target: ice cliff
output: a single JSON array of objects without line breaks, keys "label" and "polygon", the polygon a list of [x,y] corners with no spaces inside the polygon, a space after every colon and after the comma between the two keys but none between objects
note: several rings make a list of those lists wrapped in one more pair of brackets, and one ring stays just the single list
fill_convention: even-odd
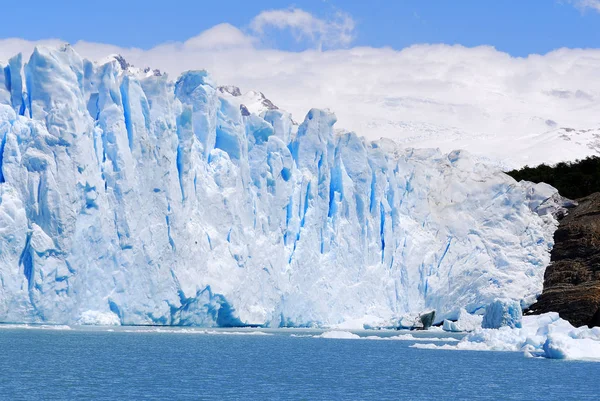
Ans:
[{"label": "ice cliff", "polygon": [[540,292],[556,222],[552,216],[541,212],[544,201],[555,195],[550,187],[521,184],[491,167],[473,162],[463,151],[443,154],[436,150],[403,149],[388,140],[367,142],[353,133],[334,134],[335,115],[312,109],[298,128],[287,113],[273,108],[258,115],[240,111],[240,106],[218,90],[205,71],[186,72],[175,82],[157,72],[134,70],[114,56],[98,64],[83,59],[69,47],[59,49],[37,48],[27,62],[20,54],[0,66],[0,321],[71,323],[96,321],[126,324],[223,325],[264,324],[272,326],[333,325],[351,321],[375,323],[393,322],[402,315],[435,309],[438,320],[456,319],[462,307],[472,314],[498,297],[518,299]]}]

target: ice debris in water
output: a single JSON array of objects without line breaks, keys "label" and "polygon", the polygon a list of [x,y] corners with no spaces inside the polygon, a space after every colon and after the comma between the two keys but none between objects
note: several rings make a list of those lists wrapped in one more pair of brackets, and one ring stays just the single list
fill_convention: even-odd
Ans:
[{"label": "ice debris in water", "polygon": [[[429,337],[423,336],[419,337],[408,334],[393,336],[373,335],[365,336],[361,336],[352,332],[335,330],[327,331],[319,335],[309,336],[315,338],[340,339],[350,339],[371,340],[394,341],[412,341],[416,342],[423,341],[446,342],[456,342],[460,340],[450,337]],[[299,335],[291,335],[295,337]]]},{"label": "ice debris in water", "polygon": [[[174,82],[166,76],[135,69],[112,56],[97,64],[81,58],[70,46],[57,50],[38,46],[28,60],[19,54],[0,67],[0,266],[0,321],[67,323],[108,321],[140,325],[330,327],[371,316],[364,324],[398,321],[398,317],[435,309],[438,322],[457,318],[461,307],[473,312],[501,296],[517,299],[540,292],[557,221],[550,213],[540,213],[538,192],[491,167],[474,162],[467,153],[458,150],[448,155],[432,149],[404,149],[390,140],[368,142],[353,133],[334,134],[335,115],[313,108],[299,127],[295,125],[289,113],[266,106],[259,92],[261,115],[240,112],[240,97],[221,92],[206,71],[188,71]],[[544,196],[555,190],[543,187]]]},{"label": "ice debris in water", "polygon": [[600,361],[600,328],[596,327],[591,329],[586,327],[575,328],[567,321],[559,318],[557,313],[552,312],[541,315],[524,316],[522,328],[512,328],[505,325],[499,329],[486,329],[480,328],[469,334],[455,345],[416,344],[411,347],[418,348],[453,350],[504,351],[517,351],[522,352],[529,357],[541,357],[555,359],[564,359]]}]

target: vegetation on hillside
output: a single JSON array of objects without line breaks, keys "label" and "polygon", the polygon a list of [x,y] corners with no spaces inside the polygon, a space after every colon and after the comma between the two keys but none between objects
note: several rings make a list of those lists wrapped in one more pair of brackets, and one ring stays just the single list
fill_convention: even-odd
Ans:
[{"label": "vegetation on hillside", "polygon": [[572,199],[582,198],[595,192],[600,192],[600,157],[592,156],[582,160],[578,160],[574,162],[562,162],[552,166],[544,164],[534,167],[525,166],[521,169],[505,172],[518,181],[524,180],[531,181],[536,183],[543,182],[547,183],[558,189],[559,193],[563,196]]}]

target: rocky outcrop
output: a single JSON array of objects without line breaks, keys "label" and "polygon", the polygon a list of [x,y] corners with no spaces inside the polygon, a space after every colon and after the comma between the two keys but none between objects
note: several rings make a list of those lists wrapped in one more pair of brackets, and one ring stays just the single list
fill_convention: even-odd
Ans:
[{"label": "rocky outcrop", "polygon": [[551,254],[551,262],[545,273],[543,293],[535,304],[530,307],[528,313],[542,313],[554,311],[575,326],[587,325],[591,327],[600,325],[600,193],[596,193],[578,200],[579,205],[569,211],[568,215],[561,219],[559,227],[554,236],[555,244]]}]

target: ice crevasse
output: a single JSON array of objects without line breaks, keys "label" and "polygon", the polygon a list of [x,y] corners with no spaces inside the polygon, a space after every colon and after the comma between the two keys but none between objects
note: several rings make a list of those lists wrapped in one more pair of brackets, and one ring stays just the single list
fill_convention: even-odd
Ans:
[{"label": "ice crevasse", "polygon": [[128,69],[118,57],[96,63],[83,59],[69,46],[59,49],[37,47],[27,62],[20,54],[0,66],[0,321],[70,323],[95,321],[128,324],[162,324],[215,326],[262,325],[273,326],[330,326],[352,321],[374,324],[392,323],[402,315],[436,309],[436,320],[456,319],[461,309],[474,313],[499,297],[518,299],[540,292],[556,222],[544,205],[557,194],[552,187],[517,182],[492,167],[476,163],[462,150],[443,155],[437,150],[402,149],[390,140],[368,142],[353,133],[334,133],[335,115],[313,108],[298,127],[284,110],[268,110],[259,115],[240,112],[240,106],[219,91],[206,71],[187,71],[174,82],[165,75]]}]

